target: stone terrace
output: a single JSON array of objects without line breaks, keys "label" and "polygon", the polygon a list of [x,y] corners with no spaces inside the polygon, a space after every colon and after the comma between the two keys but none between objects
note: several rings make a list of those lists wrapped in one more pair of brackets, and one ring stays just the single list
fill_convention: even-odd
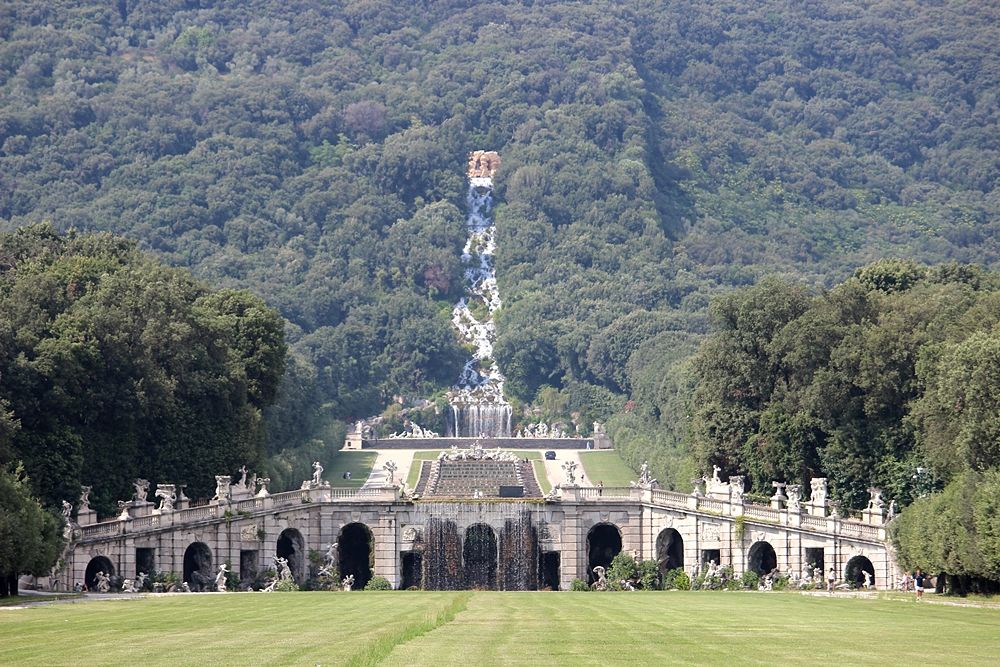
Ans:
[{"label": "stone terrace", "polygon": [[522,461],[464,460],[438,460],[431,462],[424,462],[417,490],[421,495],[434,497],[471,498],[478,490],[485,497],[500,497],[500,486],[524,486],[524,497],[542,497],[531,462]]}]

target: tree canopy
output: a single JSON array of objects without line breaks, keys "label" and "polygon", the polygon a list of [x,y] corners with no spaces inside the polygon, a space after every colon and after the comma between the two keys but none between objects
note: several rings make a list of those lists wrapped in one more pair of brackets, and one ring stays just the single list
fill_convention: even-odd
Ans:
[{"label": "tree canopy", "polygon": [[211,487],[212,475],[259,462],[264,452],[262,411],[274,398],[283,370],[285,351],[281,318],[257,297],[235,289],[213,292],[183,270],[166,267],[137,251],[132,243],[108,235],[60,234],[43,225],[0,235],[0,399],[17,426],[9,435],[4,458],[23,461],[36,492],[48,505],[57,506],[61,500],[76,501],[82,484],[93,485],[93,505],[107,513],[117,499],[129,497],[133,478],[190,485],[190,493],[202,495]]}]

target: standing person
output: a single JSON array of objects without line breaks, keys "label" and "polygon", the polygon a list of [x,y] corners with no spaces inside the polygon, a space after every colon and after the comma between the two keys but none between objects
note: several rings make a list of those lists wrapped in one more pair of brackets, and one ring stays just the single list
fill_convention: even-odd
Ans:
[{"label": "standing person", "polygon": [[831,566],[828,571],[827,578],[827,586],[829,594],[833,594],[835,586],[836,576],[834,568]]},{"label": "standing person", "polygon": [[919,601],[922,597],[924,589],[924,584],[925,576],[919,568],[914,571],[913,580],[916,600]]},{"label": "standing person", "polygon": [[597,485],[598,491],[598,495],[601,496],[603,491],[603,480],[599,480]]}]

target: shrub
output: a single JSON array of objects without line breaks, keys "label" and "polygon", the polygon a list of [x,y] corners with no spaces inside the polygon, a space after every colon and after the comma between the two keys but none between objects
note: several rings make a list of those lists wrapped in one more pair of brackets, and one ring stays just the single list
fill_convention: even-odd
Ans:
[{"label": "shrub", "polygon": [[759,587],[760,579],[759,574],[751,570],[747,570],[743,574],[740,581],[743,588],[750,590],[755,590]]},{"label": "shrub", "polygon": [[370,591],[377,591],[392,590],[392,586],[388,579],[383,576],[373,576],[365,586],[363,590]]},{"label": "shrub", "polygon": [[675,589],[684,591],[692,589],[692,583],[689,575],[682,570],[680,570],[674,581]]},{"label": "shrub", "polygon": [[591,589],[590,585],[585,581],[578,578],[574,578],[571,583],[571,591],[590,591]]},{"label": "shrub", "polygon": [[276,591],[285,592],[291,592],[300,590],[298,586],[293,580],[289,579],[279,581],[275,588]]},{"label": "shrub", "polygon": [[639,563],[638,568],[638,576],[641,587],[645,590],[661,590],[661,581],[660,574],[657,562],[653,560],[644,560]]},{"label": "shrub", "polygon": [[789,578],[783,575],[782,576],[778,576],[773,579],[772,590],[779,591],[786,590],[789,584]]}]

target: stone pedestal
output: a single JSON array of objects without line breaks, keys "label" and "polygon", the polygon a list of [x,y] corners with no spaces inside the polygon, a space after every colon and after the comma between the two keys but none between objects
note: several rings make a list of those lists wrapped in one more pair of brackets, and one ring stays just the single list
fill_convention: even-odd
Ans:
[{"label": "stone pedestal", "polygon": [[77,517],[77,523],[81,526],[91,525],[97,522],[97,512],[87,506],[78,510]]}]

